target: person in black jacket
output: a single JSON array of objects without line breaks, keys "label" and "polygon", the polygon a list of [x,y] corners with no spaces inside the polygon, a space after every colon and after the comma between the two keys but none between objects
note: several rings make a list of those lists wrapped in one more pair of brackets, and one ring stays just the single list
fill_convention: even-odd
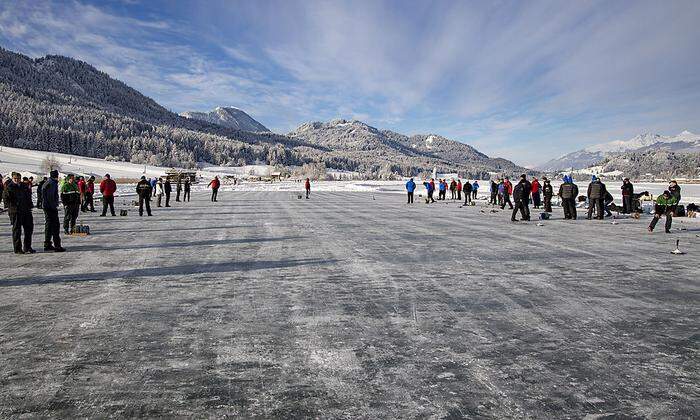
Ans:
[{"label": "person in black jacket", "polygon": [[[31,190],[28,184],[22,181],[21,173],[13,172],[11,181],[6,186],[3,192],[3,201],[5,202],[12,225],[12,236],[14,251],[16,254],[35,253],[31,246],[32,242],[33,224],[32,208],[34,207],[32,199]],[[22,242],[22,230],[24,233],[24,245]]]},{"label": "person in black jacket", "polygon": [[632,212],[633,207],[632,202],[634,193],[634,189],[633,185],[628,178],[624,178],[623,183],[621,187],[622,195],[623,213],[628,214]]},{"label": "person in black jacket", "polygon": [[183,191],[184,191],[183,200],[183,202],[190,202],[191,186],[189,177],[185,179]]},{"label": "person in black jacket", "polygon": [[182,190],[182,177],[183,176],[179,175],[177,180],[176,189],[176,197],[175,201],[178,202],[180,202],[180,197]]},{"label": "person in black jacket", "polygon": [[489,204],[497,205],[497,202],[498,188],[498,184],[492,179],[490,182],[490,199]]},{"label": "person in black jacket", "polygon": [[473,187],[471,183],[467,180],[465,180],[465,181],[462,188],[465,198],[465,200],[464,205],[468,205],[472,200],[471,195],[472,197],[472,191]]},{"label": "person in black jacket", "polygon": [[550,181],[547,177],[543,177],[543,185],[542,189],[544,200],[544,211],[548,213],[552,213],[552,206],[553,188]]},{"label": "person in black jacket", "polygon": [[42,192],[43,185],[47,182],[47,177],[43,177],[43,178],[37,185],[37,203],[36,207],[39,209],[42,209],[42,203],[43,199]]},{"label": "person in black jacket", "polygon": [[588,188],[587,194],[589,201],[588,215],[587,219],[592,219],[592,215],[595,207],[596,213],[596,218],[600,220],[604,219],[603,209],[604,211],[604,199],[607,191],[605,186],[597,176],[592,176],[592,180]]},{"label": "person in black jacket", "polygon": [[[676,199],[676,205],[680,204],[681,200],[681,188],[674,179],[673,181],[670,181],[668,190],[672,196]],[[675,212],[675,207],[674,210]]]},{"label": "person in black jacket", "polygon": [[136,191],[138,195],[139,199],[139,215],[143,216],[144,205],[145,205],[148,216],[152,216],[150,202],[153,190],[151,183],[147,180],[145,176],[142,176],[136,187]]},{"label": "person in black jacket", "polygon": [[166,200],[165,201],[165,207],[171,207],[169,204],[170,200],[170,196],[172,191],[172,187],[170,182],[168,178],[166,178],[164,185],[164,191]]},{"label": "person in black jacket", "polygon": [[529,203],[529,197],[531,190],[531,183],[526,179],[526,175],[523,174],[518,184],[514,187],[513,194],[514,206],[511,218],[512,222],[518,221],[515,217],[519,210],[521,213],[521,220],[528,221],[530,220]]},{"label": "person in black jacket", "polygon": [[59,174],[57,170],[50,171],[50,178],[45,182],[40,190],[41,192],[43,207],[45,218],[45,228],[44,251],[64,252],[66,250],[61,246],[60,229],[60,224],[58,212],[59,204],[59,189],[58,182]]},{"label": "person in black jacket", "polygon": [[560,186],[558,194],[562,201],[562,205],[564,212],[565,219],[571,219],[576,220],[577,216],[576,203],[576,199],[579,193],[578,187],[574,184],[571,176],[564,176],[563,182]]}]

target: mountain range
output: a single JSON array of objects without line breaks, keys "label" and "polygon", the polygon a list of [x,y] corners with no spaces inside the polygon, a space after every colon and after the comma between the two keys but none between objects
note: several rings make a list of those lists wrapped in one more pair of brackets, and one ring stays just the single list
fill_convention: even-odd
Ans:
[{"label": "mountain range", "polygon": [[207,122],[225,127],[247,131],[256,132],[271,132],[266,127],[251,117],[241,109],[234,107],[218,107],[210,112],[202,112],[188,111],[179,114],[183,117]]},{"label": "mountain range", "polygon": [[[687,131],[683,132],[675,136],[666,136],[658,134],[644,133],[627,140],[619,140],[593,145],[549,161],[536,168],[546,172],[553,172],[574,169],[581,169],[600,164],[605,161],[618,161],[628,159],[628,155],[655,152],[663,152],[667,154],[676,155],[700,153],[700,136]],[[654,173],[654,167],[638,169]],[[682,170],[685,168],[677,168]]]},{"label": "mountain range", "polygon": [[0,145],[165,166],[194,167],[202,163],[217,165],[239,165],[250,163],[291,166],[316,165],[331,169],[360,172],[368,177],[387,176],[415,176],[429,174],[435,167],[440,172],[458,172],[467,177],[481,177],[493,172],[511,175],[528,171],[504,159],[492,159],[467,145],[435,135],[409,136],[378,129],[357,121],[336,120],[326,123],[316,122],[304,124],[287,135],[271,133],[264,126],[236,108],[218,108],[210,113],[186,113],[182,116],[174,113],[134,89],[102,72],[87,63],[67,57],[51,55],[35,59],[0,48]]}]

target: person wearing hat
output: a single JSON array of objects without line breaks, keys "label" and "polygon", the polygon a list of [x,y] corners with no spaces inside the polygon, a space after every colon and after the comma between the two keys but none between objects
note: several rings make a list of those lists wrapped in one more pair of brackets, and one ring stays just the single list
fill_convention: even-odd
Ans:
[{"label": "person wearing hat", "polygon": [[629,178],[624,178],[623,183],[621,187],[622,194],[623,208],[623,213],[628,214],[632,212],[633,207],[632,203],[634,191],[634,185],[630,182]]},{"label": "person wearing hat", "polygon": [[521,220],[526,221],[530,221],[529,200],[532,187],[525,174],[522,174],[520,180],[513,190],[513,199],[515,206],[512,212],[511,221],[515,222],[518,221],[515,217],[519,210],[521,214]]},{"label": "person wearing hat", "polygon": [[144,205],[145,205],[148,216],[152,216],[150,202],[153,191],[151,184],[144,175],[139,182],[136,187],[136,191],[139,197],[139,215],[143,216]]},{"label": "person wearing hat", "polygon": [[599,178],[593,175],[592,180],[588,188],[587,194],[589,201],[588,215],[587,219],[591,220],[594,209],[596,210],[596,218],[600,220],[604,220],[604,201],[606,190],[606,188]]},{"label": "person wearing hat", "polygon": [[662,195],[657,198],[655,206],[655,214],[648,228],[648,232],[653,232],[654,229],[659,220],[662,215],[666,215],[665,230],[666,233],[671,233],[672,217],[678,202],[676,198],[670,191],[666,190]]},{"label": "person wearing hat", "polygon": [[550,181],[547,177],[543,177],[543,182],[542,191],[544,199],[544,211],[548,213],[552,213],[552,206],[553,188]]},{"label": "person wearing hat", "polygon": [[[3,194],[3,200],[7,209],[12,226],[12,236],[14,251],[16,254],[35,253],[31,246],[33,230],[33,219],[32,212],[33,204],[31,192],[31,188],[23,181],[20,173],[13,172],[11,181],[5,186]],[[24,232],[24,244],[22,241],[22,232]]]},{"label": "person wearing hat", "polygon": [[63,226],[65,235],[73,232],[80,210],[81,200],[81,196],[73,174],[68,174],[65,179],[60,189],[60,194],[61,200],[64,206],[64,219]]},{"label": "person wearing hat", "polygon": [[41,189],[42,203],[42,207],[45,216],[44,247],[45,251],[63,252],[66,250],[61,246],[60,229],[60,223],[58,214],[59,202],[59,188],[58,184],[59,174],[57,170],[52,170],[48,179],[43,185]]},{"label": "person wearing hat", "polygon": [[576,203],[576,199],[579,193],[577,185],[573,183],[573,178],[567,174],[563,179],[563,183],[559,187],[558,195],[561,199],[565,219],[569,220],[571,219],[576,220],[577,216]]}]

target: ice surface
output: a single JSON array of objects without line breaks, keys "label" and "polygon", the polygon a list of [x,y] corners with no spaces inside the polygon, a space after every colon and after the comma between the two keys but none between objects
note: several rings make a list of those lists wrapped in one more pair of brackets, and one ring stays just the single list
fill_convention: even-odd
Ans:
[{"label": "ice surface", "polygon": [[[132,209],[128,217],[80,216],[94,234],[86,238],[65,238],[68,254],[12,255],[6,215],[0,225],[2,273],[0,287],[0,417],[144,417],[411,418],[580,418],[608,413],[611,417],[697,418],[700,391],[697,359],[700,279],[698,226],[679,219],[674,225],[688,230],[646,234],[647,220],[622,219],[614,226],[607,222],[561,220],[561,210],[542,225],[508,223],[509,214],[481,206],[461,208],[457,202],[406,206],[402,195],[313,191],[309,201],[288,192],[220,192],[220,203],[210,203],[204,193],[195,193],[192,202],[154,210],[153,218],[139,218]],[[40,249],[43,218],[35,212],[35,242]],[[677,238],[687,255],[671,255]]]}]

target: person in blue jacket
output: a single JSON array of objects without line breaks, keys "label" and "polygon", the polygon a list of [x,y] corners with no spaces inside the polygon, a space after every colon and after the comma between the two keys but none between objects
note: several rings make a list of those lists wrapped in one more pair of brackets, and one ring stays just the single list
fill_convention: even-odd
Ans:
[{"label": "person in blue jacket", "polygon": [[406,187],[408,198],[407,204],[411,204],[415,201],[413,201],[414,197],[414,193],[416,186],[415,182],[414,181],[412,177],[406,184]]},{"label": "person in blue jacket", "polygon": [[427,194],[426,203],[434,203],[435,201],[433,197],[434,190],[434,186],[432,182],[426,182],[428,181],[424,182],[424,185],[427,191]]},{"label": "person in blue jacket", "polygon": [[476,179],[472,185],[472,189],[473,199],[476,200],[477,196],[478,188],[479,190],[479,185],[477,180]]},{"label": "person in blue jacket", "polygon": [[150,183],[152,190],[152,196],[155,197],[156,195],[156,189],[157,179],[158,178],[154,177],[150,179]]}]

